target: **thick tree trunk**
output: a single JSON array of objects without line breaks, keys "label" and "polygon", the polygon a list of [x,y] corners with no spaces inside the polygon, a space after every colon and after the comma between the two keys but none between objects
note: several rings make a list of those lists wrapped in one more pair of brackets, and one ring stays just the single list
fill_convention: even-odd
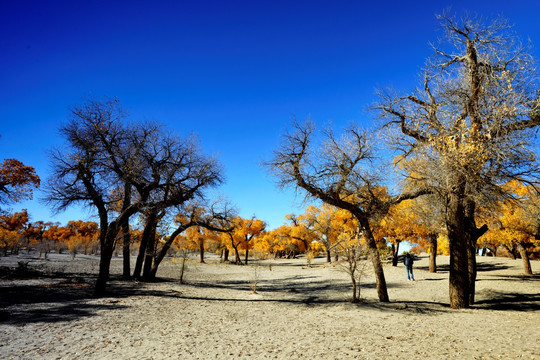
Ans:
[{"label": "thick tree trunk", "polygon": [[229,261],[229,250],[226,246],[223,253],[223,261],[225,262]]},{"label": "thick tree trunk", "polygon": [[450,253],[449,288],[450,307],[456,309],[467,308],[469,305],[469,295],[468,252],[468,237],[465,230],[465,213],[464,205],[465,181],[454,175],[453,183],[449,184],[451,189],[449,190],[446,214],[446,222],[448,233]]},{"label": "thick tree trunk", "polygon": [[374,237],[369,224],[369,220],[363,217],[356,216],[360,222],[368,247],[368,252],[373,264],[376,280],[376,284],[378,297],[380,302],[389,302],[389,298],[382,263],[380,259],[380,255],[377,247],[375,238]]},{"label": "thick tree trunk", "polygon": [[429,247],[430,251],[429,264],[429,272],[434,273],[438,272],[437,271],[436,261],[437,253],[437,234],[429,234]]},{"label": "thick tree trunk", "polygon": [[110,265],[115,245],[115,239],[118,232],[115,224],[111,224],[108,228],[101,245],[100,254],[99,272],[97,278],[94,290],[94,296],[101,296],[105,295],[106,289],[106,284],[109,278],[110,270]]},{"label": "thick tree trunk", "polygon": [[392,259],[392,266],[397,267],[399,254],[399,250],[400,242],[402,241],[397,240],[395,245],[393,242],[391,245],[393,258]]},{"label": "thick tree trunk", "polygon": [[519,251],[523,261],[524,265],[524,273],[527,275],[533,275],[532,269],[530,261],[527,250],[527,245],[523,243],[520,243]]},{"label": "thick tree trunk", "polygon": [[331,263],[331,252],[328,250],[326,250],[326,261],[327,263]]},{"label": "thick tree trunk", "polygon": [[113,252],[112,248],[107,247],[106,249],[102,248],[100,258],[99,271],[96,282],[94,290],[94,296],[104,296],[106,289],[106,284],[109,278],[109,270]]}]

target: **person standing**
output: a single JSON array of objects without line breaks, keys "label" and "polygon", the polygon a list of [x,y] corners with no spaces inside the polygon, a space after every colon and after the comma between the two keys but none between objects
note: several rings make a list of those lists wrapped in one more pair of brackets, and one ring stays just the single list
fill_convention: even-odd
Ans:
[{"label": "person standing", "polygon": [[414,261],[413,258],[410,253],[406,253],[404,260],[404,264],[406,268],[408,281],[409,280],[415,281],[414,280],[413,269],[413,265]]}]

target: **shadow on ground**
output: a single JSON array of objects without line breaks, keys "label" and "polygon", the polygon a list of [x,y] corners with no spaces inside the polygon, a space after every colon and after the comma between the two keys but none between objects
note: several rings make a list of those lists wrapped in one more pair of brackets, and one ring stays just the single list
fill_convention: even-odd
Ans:
[{"label": "shadow on ground", "polygon": [[488,310],[509,311],[536,311],[540,310],[540,294],[504,293],[506,292],[490,291],[487,299],[477,301],[473,308]]},{"label": "shadow on ground", "polygon": [[[93,296],[93,285],[95,281],[95,276],[66,273],[43,273],[33,272],[22,275],[10,273],[8,279],[5,272],[0,272],[2,279],[14,281],[0,285],[0,323],[21,325],[29,323],[44,322],[52,323],[62,321],[72,321],[84,317],[96,315],[97,311],[128,308],[123,299],[135,296],[148,296],[177,297],[178,292],[167,289],[162,291],[147,288],[144,283],[133,281],[123,280],[119,277],[112,277],[107,289],[107,294],[99,299]],[[87,300],[98,300],[92,303]]]},{"label": "shadow on ground", "polygon": [[[353,304],[347,303],[346,298],[350,296],[351,284],[345,280],[339,281],[321,280],[314,276],[299,275],[276,279],[262,279],[257,282],[257,291],[264,296],[251,298],[245,296],[252,291],[252,283],[248,280],[238,281],[228,280],[208,281],[198,280],[190,281],[186,287],[214,289],[213,296],[191,296],[167,286],[157,288],[142,282],[123,280],[119,277],[112,277],[108,285],[107,297],[97,299],[92,296],[95,275],[72,273],[43,273],[36,271],[13,272],[0,268],[0,278],[7,281],[0,283],[0,323],[20,325],[41,322],[53,323],[61,321],[71,321],[95,315],[103,311],[119,309],[130,311],[126,299],[132,297],[162,297],[198,301],[229,301],[285,303],[312,306],[344,305],[353,308],[382,311],[433,315],[450,311],[448,305],[443,303],[405,301],[386,303],[380,303],[372,300]],[[493,292],[479,293],[477,297],[479,301],[474,305],[474,309],[508,311],[531,311],[540,310],[540,294],[531,294]],[[539,281],[540,277],[509,276],[494,274],[493,277],[506,278],[510,281]],[[230,297],[221,295],[220,290],[236,290],[241,296]],[[175,284],[174,288],[178,289],[178,280],[160,278],[159,282]],[[485,267],[483,271],[497,270],[506,267],[499,264]],[[374,282],[360,284],[363,289],[372,289],[377,286]],[[389,289],[405,285],[401,283],[387,283]]]},{"label": "shadow on ground", "polygon": [[[505,264],[501,263],[477,263],[477,271],[480,272],[487,272],[505,270],[511,268]],[[443,265],[437,265],[437,273],[448,273],[450,267],[447,263]],[[415,265],[415,269],[426,271],[429,271],[429,266],[420,266],[416,267]]]}]

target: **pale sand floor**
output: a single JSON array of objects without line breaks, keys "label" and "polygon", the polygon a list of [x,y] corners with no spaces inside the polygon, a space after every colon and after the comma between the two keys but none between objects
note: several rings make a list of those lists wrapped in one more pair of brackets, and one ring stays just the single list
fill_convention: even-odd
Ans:
[{"label": "pale sand floor", "polygon": [[[211,256],[207,264],[190,263],[185,277],[187,284],[178,283],[179,263],[165,262],[158,275],[169,280],[152,284],[112,280],[109,287],[111,297],[95,299],[91,297],[91,282],[97,267],[96,257],[82,256],[71,262],[69,257],[56,255],[42,264],[31,262],[30,267],[39,265],[44,272],[63,271],[55,276],[24,279],[2,278],[0,285],[0,359],[324,359],[540,359],[540,276],[524,277],[521,260],[478,257],[480,272],[477,285],[477,305],[467,310],[448,309],[448,257],[438,257],[440,273],[427,273],[427,255],[415,263],[415,282],[407,282],[404,265],[384,267],[391,304],[378,304],[371,266],[362,281],[362,304],[349,304],[350,286],[347,275],[333,266],[326,266],[323,259],[316,259],[313,267],[307,268],[305,259],[260,261],[258,266],[240,266],[218,263],[218,259]],[[120,274],[121,257],[113,260],[113,274]],[[250,290],[256,272],[258,278],[256,295]],[[540,273],[540,261],[532,263],[535,274]],[[0,258],[1,267],[14,259]]]}]

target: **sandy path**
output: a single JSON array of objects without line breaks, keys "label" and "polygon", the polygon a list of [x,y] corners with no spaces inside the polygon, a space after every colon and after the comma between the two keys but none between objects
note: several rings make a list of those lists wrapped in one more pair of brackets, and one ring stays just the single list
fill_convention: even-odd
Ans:
[{"label": "sandy path", "polygon": [[[112,282],[111,288],[117,296],[97,299],[88,296],[91,290],[84,281],[66,281],[60,277],[36,280],[0,281],[0,303],[5,306],[0,324],[0,359],[36,358],[55,359],[233,359],[419,359],[540,359],[540,277],[522,277],[522,261],[496,258],[479,258],[480,271],[477,286],[477,305],[472,309],[456,311],[446,307],[448,289],[447,258],[441,256],[438,261],[442,272],[433,274],[427,272],[427,257],[415,263],[416,282],[407,282],[403,266],[384,268],[392,304],[378,304],[372,276],[366,274],[362,290],[363,304],[347,303],[350,290],[346,275],[318,259],[313,268],[307,268],[304,260],[263,261],[260,266],[238,266],[215,263],[191,265],[187,274],[188,285],[172,281],[151,284]],[[161,276],[178,276],[178,264],[168,263],[159,271]],[[67,274],[73,266],[78,272],[84,260],[62,263]],[[256,268],[258,276],[258,293],[253,295],[250,288]],[[19,296],[8,290],[21,285],[26,287],[18,289]],[[540,264],[536,262],[532,265],[535,273],[540,272]]]}]

